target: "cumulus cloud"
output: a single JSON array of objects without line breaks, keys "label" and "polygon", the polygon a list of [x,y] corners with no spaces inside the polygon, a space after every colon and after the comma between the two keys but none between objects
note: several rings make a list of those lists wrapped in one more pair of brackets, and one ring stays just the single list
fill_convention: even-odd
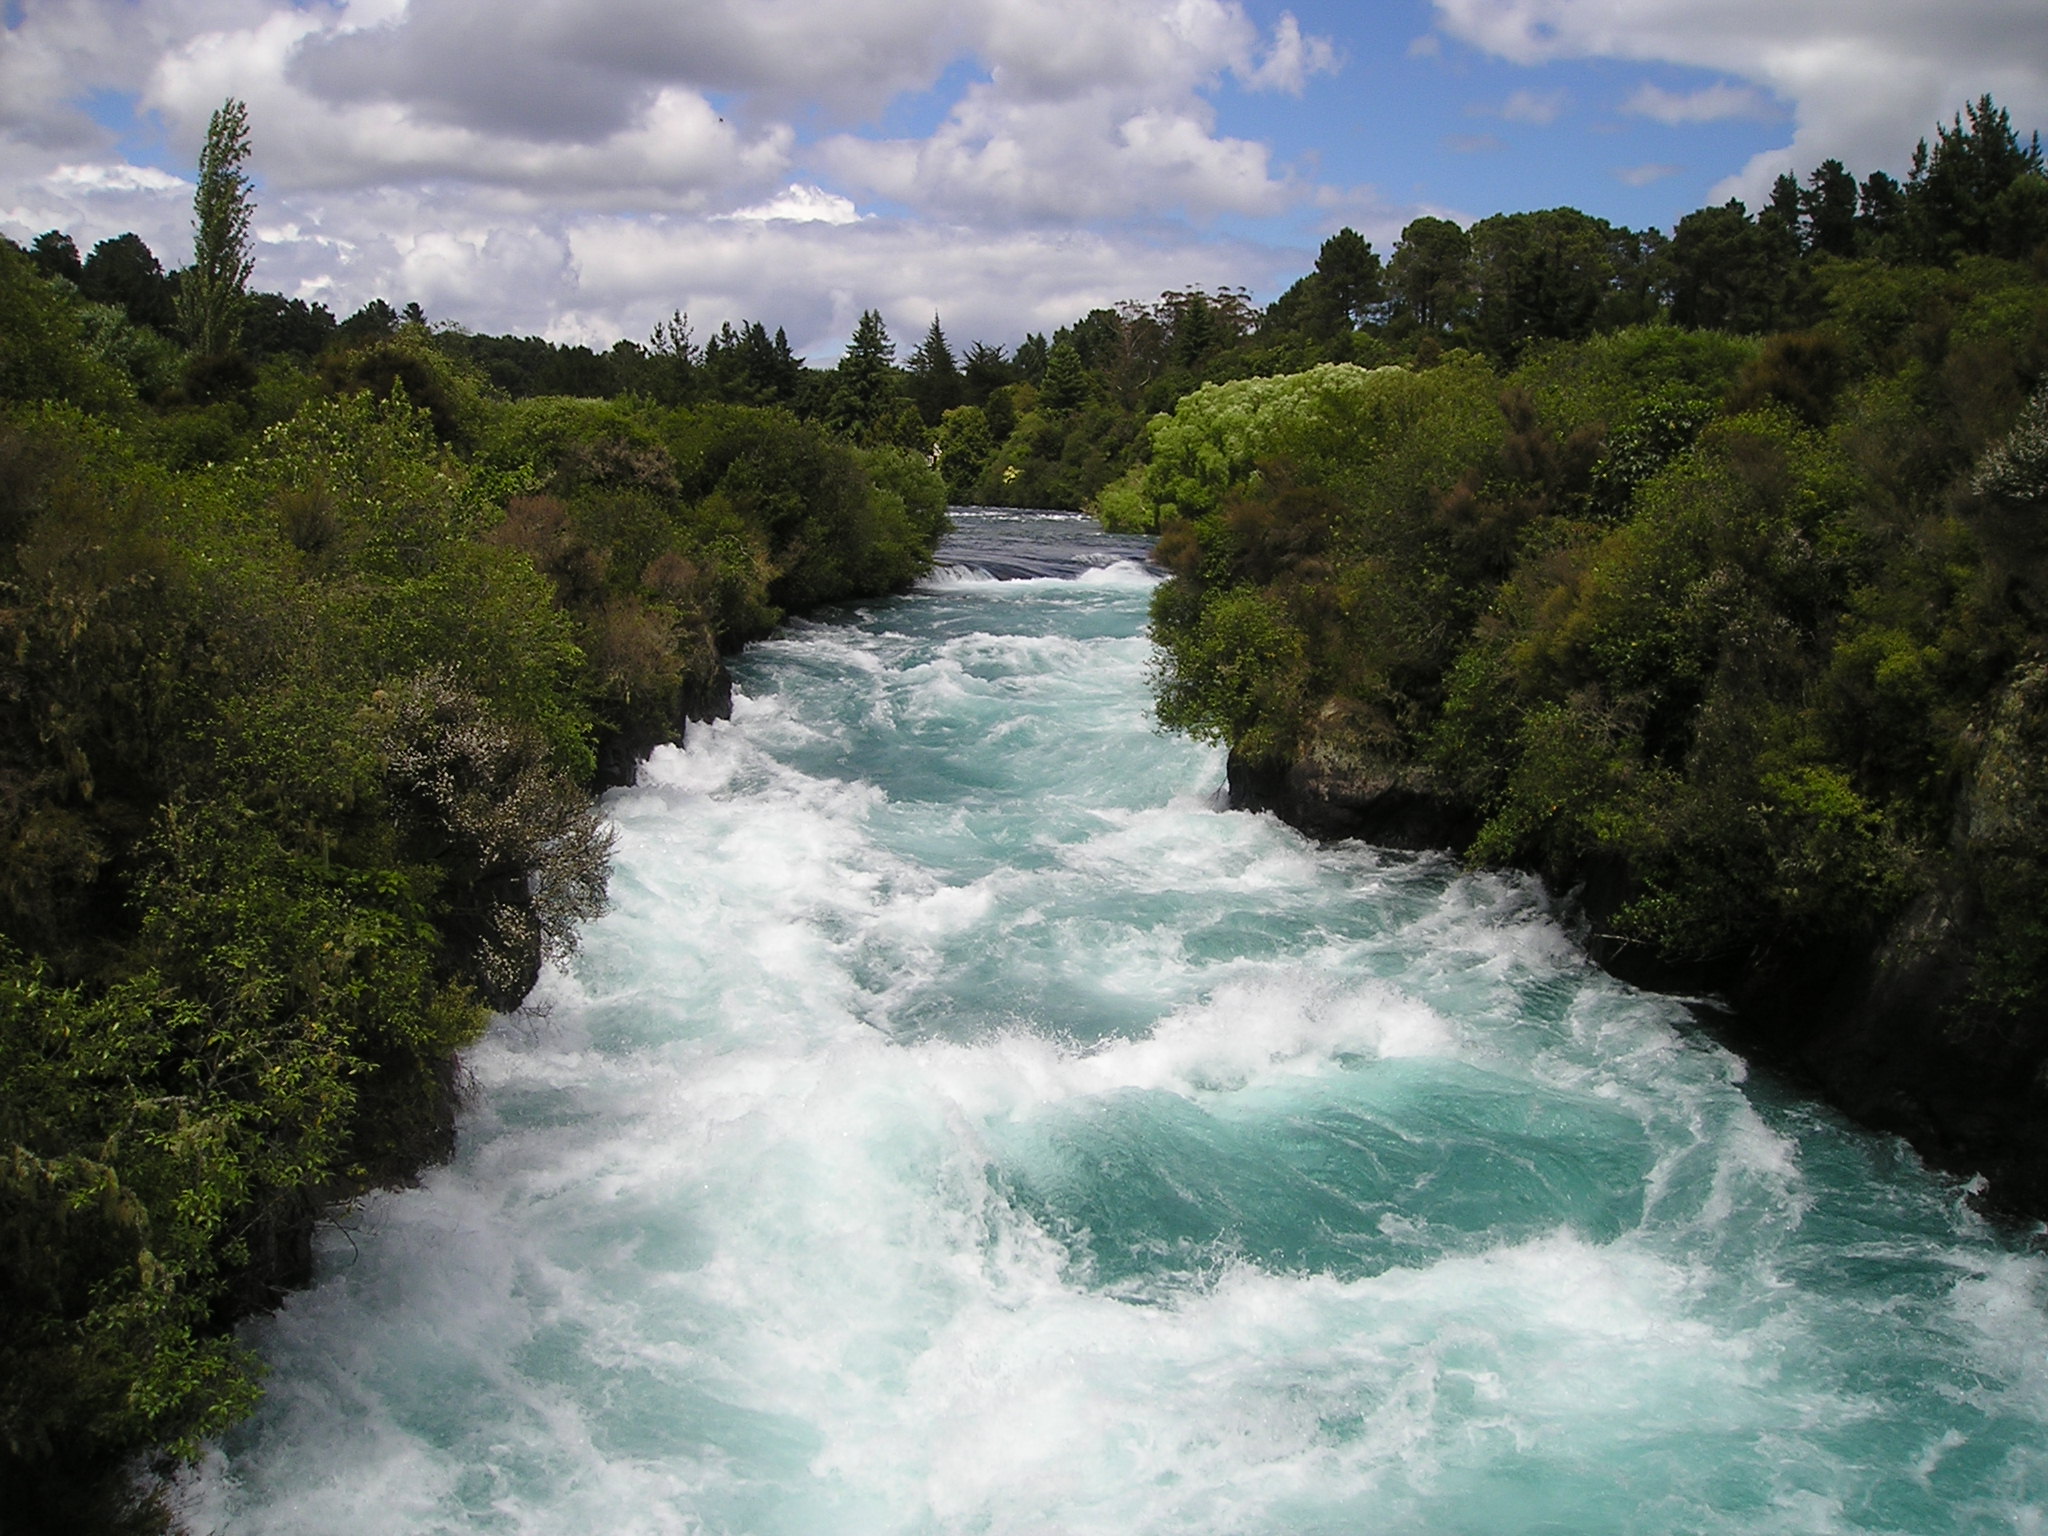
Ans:
[{"label": "cumulus cloud", "polygon": [[1747,83],[1790,105],[1796,126],[1789,143],[1757,155],[1711,195],[1759,197],[1781,171],[1801,172],[1833,155],[1855,168],[1900,167],[1914,142],[1968,101],[1989,90],[2022,121],[2048,119],[2048,34],[2039,0],[1953,0],[1938,6],[1919,0],[1719,0],[1434,0],[1444,31],[1503,59],[1528,65],[1569,58],[1610,58],[1694,66]]},{"label": "cumulus cloud", "polygon": [[1265,58],[1247,78],[1247,84],[1256,89],[1276,89],[1299,97],[1311,76],[1336,72],[1339,57],[1334,46],[1327,38],[1304,35],[1292,13],[1283,13],[1277,25],[1274,40]]},{"label": "cumulus cloud", "polygon": [[[1227,91],[1294,93],[1339,65],[1335,47],[1284,13],[1262,26],[1228,0],[691,0],[527,0],[518,7],[454,0],[41,0],[0,37],[0,221],[17,237],[60,226],[84,242],[133,228],[171,265],[189,251],[189,180],[122,148],[162,135],[163,166],[189,166],[213,109],[229,95],[247,102],[254,130],[258,283],[347,311],[378,295],[476,326],[609,342],[683,306],[706,324],[746,316],[783,324],[812,349],[836,350],[862,308],[878,303],[909,326],[939,308],[962,332],[1000,339],[1067,320],[1080,308],[1194,282],[1263,281],[1299,264],[1299,256],[1195,234],[1184,219],[1310,207],[1321,190],[1274,163],[1266,144],[1219,131],[1216,100]],[[939,126],[921,137],[875,135],[874,117],[906,100]],[[892,203],[888,214],[864,216],[854,197]]]},{"label": "cumulus cloud", "polygon": [[862,216],[852,200],[813,185],[792,183],[783,193],[760,204],[714,216],[718,221],[816,223],[844,225],[858,222]]},{"label": "cumulus cloud", "polygon": [[990,76],[969,86],[937,129],[922,139],[878,140],[847,132],[821,146],[822,162],[844,181],[941,217],[1066,222],[1161,215],[1273,214],[1307,195],[1258,142],[1220,135],[1206,90],[1228,75],[1250,89],[1300,90],[1308,75],[1335,68],[1335,49],[1325,40],[1305,38],[1290,13],[1266,43],[1239,6],[1215,0],[1161,0],[1112,8],[1086,0],[1003,0],[990,8],[981,44]]}]

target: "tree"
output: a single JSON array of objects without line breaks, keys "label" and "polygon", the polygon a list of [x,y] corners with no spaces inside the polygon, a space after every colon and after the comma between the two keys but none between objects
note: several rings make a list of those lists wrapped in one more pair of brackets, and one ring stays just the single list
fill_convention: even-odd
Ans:
[{"label": "tree", "polygon": [[83,264],[80,285],[87,299],[123,308],[133,322],[163,330],[171,329],[176,313],[173,284],[146,243],[131,232],[97,242]]},{"label": "tree", "polygon": [[1050,345],[1044,333],[1029,333],[1018,347],[1013,357],[1014,373],[1023,380],[1035,385],[1043,375],[1050,349]]},{"label": "tree", "polygon": [[1472,242],[1464,229],[1449,220],[1426,216],[1414,220],[1403,230],[1386,273],[1396,302],[1423,332],[1436,333],[1450,328],[1458,320],[1470,293],[1469,267]]},{"label": "tree", "polygon": [[2035,242],[2048,238],[2048,228],[2041,224],[2044,165],[2038,132],[2022,145],[2006,113],[1987,93],[1945,127],[1938,126],[1933,147],[1923,139],[1916,149],[1905,193],[1907,233],[1915,254],[1923,259],[1944,261],[1963,254],[2027,255]]},{"label": "tree", "polygon": [[1858,199],[1858,184],[1840,160],[1830,158],[1810,174],[1806,190],[1800,194],[1800,204],[1805,227],[1806,244],[1810,251],[1844,257],[1855,254]]},{"label": "tree", "polygon": [[1369,242],[1347,225],[1324,241],[1315,262],[1315,275],[1319,282],[1322,314],[1316,317],[1332,333],[1339,329],[1351,329],[1365,322],[1371,310],[1384,298],[1383,262]]},{"label": "tree", "polygon": [[1040,385],[1040,401],[1047,410],[1056,414],[1068,413],[1086,402],[1091,392],[1090,379],[1077,349],[1071,341],[1062,339],[1051,349]]},{"label": "tree", "polygon": [[976,340],[969,348],[964,358],[963,377],[965,403],[983,407],[995,391],[1015,382],[1019,376],[1016,368],[999,345]]},{"label": "tree", "polygon": [[231,97],[212,114],[201,155],[194,201],[194,257],[180,281],[178,312],[189,346],[204,356],[230,351],[239,341],[247,281],[253,269],[250,228],[254,210],[250,180],[241,168],[250,151],[246,105]]},{"label": "tree", "polygon": [[1783,243],[1751,221],[1739,199],[1696,211],[1680,220],[1663,258],[1671,295],[1671,320],[1681,326],[1755,333],[1773,329],[1785,316],[1789,272]]},{"label": "tree", "polygon": [[1535,212],[1497,215],[1477,223],[1470,233],[1471,269],[1477,300],[1477,328],[1490,353],[1511,363],[1528,342],[1541,339],[1578,340],[1591,333],[1597,312],[1615,284],[1615,230],[1608,224],[1569,207]]},{"label": "tree", "polygon": [[63,277],[76,284],[82,282],[83,265],[75,243],[69,235],[57,229],[51,229],[38,236],[29,249],[30,259],[45,277]]},{"label": "tree", "polygon": [[865,441],[894,417],[902,398],[894,357],[894,347],[879,311],[867,310],[862,314],[836,372],[836,380],[828,408],[829,424],[859,441]]},{"label": "tree", "polygon": [[936,313],[927,335],[908,361],[909,390],[923,420],[929,425],[937,425],[947,412],[963,402],[963,385],[958,366],[940,324]]}]

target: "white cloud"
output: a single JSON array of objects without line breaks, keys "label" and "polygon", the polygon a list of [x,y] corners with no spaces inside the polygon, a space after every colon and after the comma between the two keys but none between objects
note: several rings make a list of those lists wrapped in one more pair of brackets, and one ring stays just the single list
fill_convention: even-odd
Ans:
[{"label": "white cloud", "polygon": [[1712,198],[1761,196],[1780,171],[1802,172],[1832,155],[1856,169],[1902,168],[1914,143],[1969,100],[1989,91],[2022,122],[2048,121],[2048,27],[2040,0],[1859,0],[1851,5],[1838,0],[1434,0],[1444,31],[1512,63],[1535,64],[1565,58],[1609,58],[1682,64],[1742,80],[1791,106],[1796,127],[1788,144],[1762,153],[1712,191]]},{"label": "white cloud", "polygon": [[792,183],[782,194],[756,205],[713,217],[716,221],[820,223],[832,225],[844,225],[858,222],[862,217],[852,200],[826,191],[818,186]]},{"label": "white cloud", "polygon": [[[1063,322],[1090,305],[1196,283],[1261,282],[1298,271],[1301,255],[1194,234],[1184,220],[1308,209],[1324,190],[1275,162],[1266,143],[1220,130],[1217,103],[1229,91],[1296,94],[1340,64],[1335,46],[1283,12],[1265,26],[1229,0],[619,0],[37,0],[0,40],[0,222],[17,238],[64,227],[84,244],[132,228],[171,266],[189,250],[189,173],[211,112],[229,95],[249,104],[257,195],[257,283],[349,311],[372,297],[420,301],[437,319],[607,342],[685,306],[703,323],[744,316],[784,325],[813,350],[836,350],[862,309],[877,303],[908,327],[940,308],[953,329],[1000,339]],[[906,101],[908,119],[937,118],[932,132],[880,137],[874,117]],[[93,95],[136,107],[134,130],[83,110]],[[853,199],[873,196],[911,211],[865,217]],[[121,150],[161,129],[164,159]]]},{"label": "white cloud", "polygon": [[1745,118],[1769,120],[1782,114],[1755,88],[1718,82],[1691,92],[1674,92],[1644,81],[1623,105],[1621,111],[1650,118],[1669,127]]},{"label": "white cloud", "polygon": [[1274,40],[1265,58],[1247,78],[1246,83],[1254,89],[1273,89],[1299,97],[1311,76],[1336,72],[1339,62],[1335,46],[1326,38],[1304,35],[1292,13],[1283,13],[1277,25]]},{"label": "white cloud", "polygon": [[175,192],[189,194],[193,183],[154,167],[122,163],[66,164],[58,166],[47,178],[51,186],[61,191],[82,193]]},{"label": "white cloud", "polygon": [[1618,168],[1614,171],[1615,177],[1627,186],[1640,188],[1681,173],[1684,167],[1659,163],[1647,163],[1634,166]]}]

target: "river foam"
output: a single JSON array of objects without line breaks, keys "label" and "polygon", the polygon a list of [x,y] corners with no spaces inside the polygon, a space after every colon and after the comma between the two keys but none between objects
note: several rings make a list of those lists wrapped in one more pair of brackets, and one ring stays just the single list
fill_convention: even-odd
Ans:
[{"label": "river foam", "polygon": [[950,578],[838,622],[802,625],[747,654],[732,721],[697,729],[606,802],[620,839],[611,913],[469,1059],[476,1086],[454,1163],[366,1202],[322,1238],[319,1282],[247,1332],[272,1364],[268,1401],[187,1487],[194,1528],[230,1532],[1920,1532],[2042,1529],[2048,1501],[2048,1281],[2041,1256],[1976,1221],[1955,1186],[1749,1070],[1670,1001],[1638,995],[1586,965],[1532,882],[1354,845],[1315,847],[1267,817],[1219,813],[1217,754],[1154,731],[1145,712],[1147,569],[1061,522],[1077,573],[1000,582]]}]

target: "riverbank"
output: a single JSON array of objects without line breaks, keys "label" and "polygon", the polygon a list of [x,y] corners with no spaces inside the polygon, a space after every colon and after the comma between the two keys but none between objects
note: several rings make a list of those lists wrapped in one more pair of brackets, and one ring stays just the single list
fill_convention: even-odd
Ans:
[{"label": "riverbank", "polygon": [[[1970,1181],[1973,1195],[1986,1210],[2029,1222],[2048,1216],[2048,1039],[2038,1027],[1968,1028],[1957,1021],[1968,995],[1968,938],[1959,895],[1937,892],[1922,899],[1867,941],[1810,945],[1793,932],[1760,953],[1690,965],[1672,964],[1641,943],[1617,936],[1615,918],[1643,893],[1624,866],[1587,861],[1567,870],[1541,868],[1561,915],[1597,963],[1622,980],[1659,992],[1716,1001],[1699,1014],[1716,1036],[1801,1083],[1864,1126],[1903,1138],[1932,1165]],[[1475,808],[1429,786],[1323,757],[1277,771],[1230,759],[1226,794],[1232,809],[1269,812],[1312,837],[1418,851],[1469,848],[1484,819]]]}]

